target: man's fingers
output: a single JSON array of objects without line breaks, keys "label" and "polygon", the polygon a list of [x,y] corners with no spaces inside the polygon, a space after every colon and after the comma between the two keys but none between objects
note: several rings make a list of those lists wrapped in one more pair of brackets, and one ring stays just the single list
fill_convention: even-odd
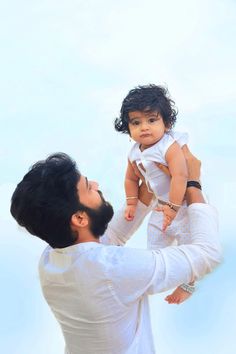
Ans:
[{"label": "man's fingers", "polygon": [[186,144],[182,146],[182,150],[184,154],[184,155],[190,153],[191,153],[187,145]]},{"label": "man's fingers", "polygon": [[183,153],[185,158],[188,170],[188,176],[189,180],[199,180],[200,178],[201,161],[199,160],[192,154],[187,145],[184,145],[182,148]]},{"label": "man's fingers", "polygon": [[[182,146],[182,149],[184,156],[186,160],[188,171],[189,179],[198,180],[200,177],[200,173],[201,161],[196,158],[191,152],[186,144]],[[171,176],[168,167],[160,163],[156,163],[156,165],[160,170],[166,174],[166,175]]]},{"label": "man's fingers", "polygon": [[135,161],[134,163],[133,161],[132,166],[136,176],[139,177],[142,181],[146,181],[145,180],[143,176],[139,170]]},{"label": "man's fingers", "polygon": [[170,173],[168,167],[160,163],[156,163],[157,167],[163,172],[167,175],[170,176]]}]

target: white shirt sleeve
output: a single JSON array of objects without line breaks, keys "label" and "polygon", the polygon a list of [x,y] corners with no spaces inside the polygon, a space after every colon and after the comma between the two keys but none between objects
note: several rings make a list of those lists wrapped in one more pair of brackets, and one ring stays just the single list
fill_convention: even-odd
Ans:
[{"label": "white shirt sleeve", "polygon": [[104,235],[100,238],[100,242],[104,244],[117,245],[121,246],[125,244],[142,223],[145,217],[152,209],[152,205],[148,206],[148,207],[139,201],[138,202],[134,218],[132,221],[127,221],[124,216],[125,212],[125,205],[119,211],[115,212],[113,217]]},{"label": "white shirt sleeve", "polygon": [[200,278],[214,269],[220,263],[222,258],[218,235],[217,215],[214,208],[206,204],[196,203],[188,207],[189,218],[191,234],[189,236],[191,240],[191,244],[167,247],[156,251],[148,250],[142,250],[122,247],[117,250],[117,247],[111,247],[107,250],[108,264],[108,275],[113,285],[113,291],[123,304],[128,305],[145,294],[152,294],[162,292],[177,286]]}]

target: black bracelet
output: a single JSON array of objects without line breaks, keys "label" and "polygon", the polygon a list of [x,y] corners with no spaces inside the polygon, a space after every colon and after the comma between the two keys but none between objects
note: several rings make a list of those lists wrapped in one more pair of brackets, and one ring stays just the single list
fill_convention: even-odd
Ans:
[{"label": "black bracelet", "polygon": [[202,190],[201,184],[197,181],[188,181],[187,184],[187,188],[190,187],[194,187],[199,189]]}]

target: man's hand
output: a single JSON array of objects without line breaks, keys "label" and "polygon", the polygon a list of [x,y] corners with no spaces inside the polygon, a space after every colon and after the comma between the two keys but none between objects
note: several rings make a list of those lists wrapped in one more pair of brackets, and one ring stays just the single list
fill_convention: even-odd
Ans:
[{"label": "man's hand", "polygon": [[138,199],[144,204],[147,206],[149,205],[153,197],[153,193],[150,193],[148,190],[145,182],[142,182],[142,183],[139,187]]},{"label": "man's hand", "polygon": [[[200,177],[201,161],[196,158],[190,151],[187,145],[184,145],[182,148],[186,161],[188,172],[188,181],[199,181]],[[189,205],[193,203],[205,203],[204,197],[203,196],[201,190],[198,189],[194,187],[188,187],[186,191],[186,195],[187,205]],[[170,175],[169,171],[167,167],[160,164],[156,164],[158,168],[160,168],[165,174]]]},{"label": "man's hand", "polygon": [[200,173],[201,165],[201,161],[199,160],[192,154],[186,144],[182,148],[183,153],[186,160],[188,171],[188,180],[200,181]]},{"label": "man's hand", "polygon": [[[184,145],[182,148],[183,153],[185,157],[188,170],[188,180],[200,181],[200,175],[201,161],[196,158],[190,151],[187,145]],[[144,179],[135,163],[132,164],[132,165],[137,176],[144,181],[139,188],[139,197],[138,195],[139,200],[145,204],[145,205],[149,205],[152,199],[153,195],[149,192],[148,192]],[[165,173],[170,176],[169,168],[159,163],[156,163],[157,167],[159,168]],[[199,198],[199,202],[204,202],[204,198]],[[195,191],[195,193],[199,193],[199,191]],[[188,194],[187,197],[189,197]]]},{"label": "man's hand", "polygon": [[135,205],[127,205],[125,211],[125,219],[128,221],[132,221],[134,217],[136,209],[137,206]]},{"label": "man's hand", "polygon": [[[188,180],[200,181],[200,175],[201,161],[196,158],[190,151],[187,145],[184,145],[182,148],[183,153],[185,158],[188,170]],[[159,163],[156,163],[157,167],[163,171],[166,174],[170,176],[170,173],[168,167],[163,165]]]}]

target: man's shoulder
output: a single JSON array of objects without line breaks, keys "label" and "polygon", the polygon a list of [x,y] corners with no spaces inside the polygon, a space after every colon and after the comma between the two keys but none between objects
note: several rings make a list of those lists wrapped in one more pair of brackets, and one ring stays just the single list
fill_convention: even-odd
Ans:
[{"label": "man's shoulder", "polygon": [[105,245],[99,249],[99,253],[97,259],[97,261],[109,271],[113,273],[122,273],[126,271],[128,272],[130,269],[134,269],[139,267],[141,263],[149,263],[152,259],[152,251],[150,250],[119,246],[109,245],[111,246]]},{"label": "man's shoulder", "polygon": [[57,250],[53,249],[49,246],[43,251],[39,263],[39,273],[43,278],[45,274],[63,271],[66,271],[73,263],[73,268],[77,268],[80,269],[85,267],[93,269],[96,269],[96,272],[113,275],[114,274],[121,274],[125,271],[129,272],[129,271],[139,267],[141,263],[151,263],[152,253],[150,250],[146,250],[113,245],[105,245],[98,243],[93,245],[84,243],[81,247],[77,246],[74,253],[66,252],[69,250]]}]

